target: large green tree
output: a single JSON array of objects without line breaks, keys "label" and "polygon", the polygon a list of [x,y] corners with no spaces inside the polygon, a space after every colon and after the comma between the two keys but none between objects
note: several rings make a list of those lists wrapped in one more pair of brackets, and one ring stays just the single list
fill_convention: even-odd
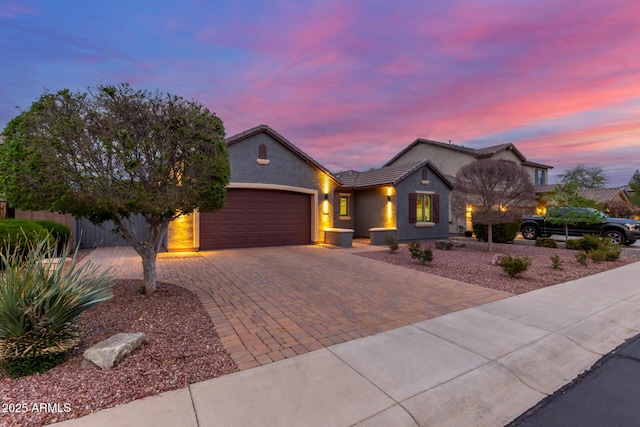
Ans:
[{"label": "large green tree", "polygon": [[[169,223],[180,215],[192,213],[195,209],[215,211],[223,207],[230,171],[223,123],[216,115],[200,104],[175,95],[136,89],[124,83],[117,85],[104,85],[74,93],[66,89],[53,93],[46,92],[26,111],[14,118],[3,131],[4,143],[0,144],[0,191],[13,206],[24,209],[57,211],[87,218],[96,225],[113,220],[115,229],[142,257],[145,290],[152,294],[156,288],[156,258],[167,233]],[[138,213],[143,216],[149,229],[148,238],[143,240],[131,224],[130,218]]]},{"label": "large green tree", "polygon": [[593,188],[601,188],[605,186],[607,182],[607,178],[602,168],[598,167],[588,167],[582,164],[580,164],[575,167],[567,170],[564,174],[560,174],[561,182],[562,185],[575,185],[578,189]]}]

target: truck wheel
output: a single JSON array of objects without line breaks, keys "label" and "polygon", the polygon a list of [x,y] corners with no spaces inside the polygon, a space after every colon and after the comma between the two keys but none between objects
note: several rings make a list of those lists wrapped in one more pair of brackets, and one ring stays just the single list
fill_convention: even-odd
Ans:
[{"label": "truck wheel", "polygon": [[603,237],[609,239],[613,245],[621,245],[625,243],[626,239],[624,235],[620,232],[615,230],[609,230],[609,231],[604,232]]},{"label": "truck wheel", "polygon": [[535,240],[538,236],[538,231],[536,227],[529,225],[525,225],[521,230],[521,232],[524,238],[528,240]]}]

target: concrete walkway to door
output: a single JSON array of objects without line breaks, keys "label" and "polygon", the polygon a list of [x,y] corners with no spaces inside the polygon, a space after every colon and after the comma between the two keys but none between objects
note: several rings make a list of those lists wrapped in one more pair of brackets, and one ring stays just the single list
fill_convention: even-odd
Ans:
[{"label": "concrete walkway to door", "polygon": [[[358,338],[378,333],[511,296],[507,293],[484,288],[357,256],[358,251],[384,248],[356,244],[354,248],[333,249],[319,246],[297,246],[241,249],[181,254],[163,253],[158,258],[158,280],[183,286],[197,294],[210,316],[223,343],[240,369],[244,370]],[[96,249],[89,257],[92,262],[112,267],[119,278],[135,279],[143,277],[140,257],[130,247]]]}]

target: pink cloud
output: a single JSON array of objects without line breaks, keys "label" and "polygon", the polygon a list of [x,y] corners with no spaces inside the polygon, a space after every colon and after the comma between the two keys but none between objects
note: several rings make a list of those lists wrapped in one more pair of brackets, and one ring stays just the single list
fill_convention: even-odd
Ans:
[{"label": "pink cloud", "polygon": [[28,6],[16,1],[9,0],[0,5],[0,17],[7,18],[16,18],[22,15],[29,14],[33,14],[37,12],[35,8]]}]

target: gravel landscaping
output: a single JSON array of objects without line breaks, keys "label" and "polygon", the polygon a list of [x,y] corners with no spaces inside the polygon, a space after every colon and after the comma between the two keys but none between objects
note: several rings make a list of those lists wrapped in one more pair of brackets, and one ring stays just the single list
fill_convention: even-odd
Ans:
[{"label": "gravel landscaping", "polygon": [[[176,285],[160,283],[156,295],[150,298],[138,293],[141,280],[119,280],[114,288],[114,298],[85,312],[82,318],[84,335],[81,344],[64,363],[44,374],[12,380],[0,373],[0,391],[3,411],[0,415],[0,426],[36,426],[83,416],[96,411],[167,391],[186,387],[190,384],[238,371],[237,367],[221,344],[212,322],[196,296],[189,291]],[[487,252],[486,244],[469,239],[459,239],[466,245],[448,250],[433,249],[435,259],[424,266],[410,258],[407,246],[403,244],[397,252],[392,253],[383,246],[379,251],[364,252],[358,255],[381,261],[498,290],[517,294],[590,275],[640,260],[640,251],[626,250],[621,259],[615,262],[580,264],[575,259],[575,251],[534,247],[530,244],[495,244],[494,253]],[[144,332],[149,340],[112,370],[104,371],[96,367],[85,369],[80,368],[83,353],[87,348],[119,332]],[[529,258],[533,263],[521,277],[511,279],[499,266],[491,265],[496,253]],[[559,255],[564,262],[561,270],[551,269],[551,255]],[[41,404],[57,411],[39,410]],[[422,242],[433,248],[435,242]],[[27,410],[16,413],[16,408]]]},{"label": "gravel landscaping", "polygon": [[[38,426],[81,416],[106,408],[163,392],[183,388],[191,384],[237,371],[237,367],[221,343],[209,317],[196,296],[189,291],[176,285],[160,283],[156,294],[150,298],[137,293],[141,282],[136,280],[120,280],[114,287],[114,298],[89,310],[82,315],[83,338],[80,346],[73,351],[67,361],[44,374],[14,379],[0,375],[0,394],[2,398],[2,412],[0,416],[0,426]],[[112,369],[104,371],[96,367],[84,369],[80,368],[83,352],[89,347],[119,332],[142,332],[147,335],[148,341]],[[40,411],[40,404],[49,404],[49,409],[44,405]]]},{"label": "gravel landscaping", "polygon": [[[362,256],[448,278],[497,290],[518,294],[584,277],[640,260],[639,251],[626,250],[618,261],[597,263],[590,262],[585,266],[580,265],[575,258],[576,251],[562,248],[554,249],[533,246],[532,242],[521,244],[494,244],[494,252],[488,252],[486,243],[468,239],[461,239],[457,241],[465,245],[448,250],[435,249],[434,241],[421,243],[432,248],[434,257],[433,262],[423,265],[411,258],[406,244],[401,244],[399,249],[393,253],[388,250],[361,253]],[[518,277],[510,278],[500,267],[492,264],[493,259],[496,254],[510,255],[514,257],[528,257],[531,261],[530,267]],[[562,269],[553,269],[551,259],[553,255],[558,255],[563,261]]]}]

